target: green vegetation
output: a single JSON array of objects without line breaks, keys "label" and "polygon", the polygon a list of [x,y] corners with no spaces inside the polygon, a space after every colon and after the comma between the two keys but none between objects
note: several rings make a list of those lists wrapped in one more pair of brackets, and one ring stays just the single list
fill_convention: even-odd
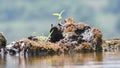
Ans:
[{"label": "green vegetation", "polygon": [[33,36],[37,36],[37,32],[33,32]]},{"label": "green vegetation", "polygon": [[50,38],[52,33],[53,33],[53,29],[48,35],[47,37],[43,34],[45,33],[40,34],[42,35],[40,36],[39,37],[37,32],[33,32],[33,36],[37,36],[35,37],[37,38],[39,42],[48,42],[49,38]]},{"label": "green vegetation", "polygon": [[52,30],[49,34],[46,40],[44,41],[47,42],[51,36],[51,34],[52,34],[54,30]]},{"label": "green vegetation", "polygon": [[58,20],[61,24],[62,20],[62,15],[64,11],[63,9],[60,13],[53,13],[53,15],[58,17]]}]

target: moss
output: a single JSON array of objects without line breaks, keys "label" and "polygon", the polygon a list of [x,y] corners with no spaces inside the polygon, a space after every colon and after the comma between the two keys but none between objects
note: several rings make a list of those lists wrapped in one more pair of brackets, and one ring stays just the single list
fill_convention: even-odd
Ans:
[{"label": "moss", "polygon": [[88,42],[84,42],[80,44],[80,45],[75,47],[74,50],[77,52],[91,52],[95,51],[95,50],[92,45],[92,44]]}]

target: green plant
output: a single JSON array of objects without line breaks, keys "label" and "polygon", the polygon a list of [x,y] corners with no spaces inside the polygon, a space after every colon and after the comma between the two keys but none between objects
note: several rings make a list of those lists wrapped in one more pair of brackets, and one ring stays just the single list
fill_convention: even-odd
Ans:
[{"label": "green plant", "polygon": [[48,41],[52,34],[54,30],[52,30],[47,37],[48,38],[44,41],[47,42]]},{"label": "green plant", "polygon": [[[39,42],[43,42],[45,41],[41,38],[40,37],[40,36],[37,36]],[[43,37],[44,37],[44,33],[42,32],[41,36]]]},{"label": "green plant", "polygon": [[62,20],[62,15],[64,11],[63,9],[60,13],[53,13],[53,15],[58,17],[58,20],[61,24]]},{"label": "green plant", "polygon": [[43,42],[43,41],[38,35],[37,38],[39,42]]},{"label": "green plant", "polygon": [[[33,32],[33,36],[35,36],[38,40],[39,42],[43,42],[43,41],[40,37],[40,35],[39,37],[37,32]],[[44,33],[40,34],[43,36],[44,36]]]},{"label": "green plant", "polygon": [[42,34],[40,35],[45,36],[43,32],[42,33]]},{"label": "green plant", "polygon": [[[37,32],[33,32],[33,35],[36,36],[37,39],[38,39],[39,42],[47,42],[51,36],[51,34],[53,33],[53,30],[49,34],[45,40],[44,39],[42,39],[42,37],[45,37],[44,33],[41,34],[41,36],[37,36]],[[43,36],[41,37],[41,36]]]},{"label": "green plant", "polygon": [[37,36],[37,32],[33,32],[33,36]]}]

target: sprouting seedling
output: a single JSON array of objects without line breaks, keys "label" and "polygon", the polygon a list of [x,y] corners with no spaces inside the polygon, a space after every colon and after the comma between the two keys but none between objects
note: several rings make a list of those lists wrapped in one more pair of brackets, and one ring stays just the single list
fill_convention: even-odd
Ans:
[{"label": "sprouting seedling", "polygon": [[46,40],[44,41],[47,42],[48,41],[52,34],[54,30],[52,30],[49,34]]},{"label": "sprouting seedling", "polygon": [[40,36],[37,36],[37,33],[38,32],[33,32],[33,36],[36,36],[36,37],[39,41],[43,41],[38,37]]},{"label": "sprouting seedling", "polygon": [[37,36],[37,32],[33,32],[33,35],[36,36]]},{"label": "sprouting seedling", "polygon": [[61,22],[62,20],[62,15],[64,11],[63,9],[60,13],[53,13],[53,15],[58,17],[58,21]]},{"label": "sprouting seedling", "polygon": [[[38,40],[41,42],[43,42],[45,41],[38,36]],[[43,32],[42,32],[41,36],[44,37],[45,36]]]},{"label": "sprouting seedling", "polygon": [[39,42],[43,42],[43,41],[38,35],[37,37]]},{"label": "sprouting seedling", "polygon": [[[37,38],[38,38],[39,42],[45,42],[42,38],[41,39],[39,35]],[[45,36],[43,32],[42,31],[41,35],[43,38]]]}]

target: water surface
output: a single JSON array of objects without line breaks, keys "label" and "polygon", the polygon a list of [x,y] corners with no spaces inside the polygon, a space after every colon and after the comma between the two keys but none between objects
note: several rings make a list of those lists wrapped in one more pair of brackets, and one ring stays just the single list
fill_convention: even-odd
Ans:
[{"label": "water surface", "polygon": [[19,56],[12,56],[8,55],[4,56],[0,56],[0,68],[90,68],[88,67],[95,68],[120,68],[120,51],[116,52],[111,52],[95,53],[85,53],[69,54],[65,55],[65,54],[50,56],[42,56],[26,57],[26,58],[22,56],[18,57]]}]

